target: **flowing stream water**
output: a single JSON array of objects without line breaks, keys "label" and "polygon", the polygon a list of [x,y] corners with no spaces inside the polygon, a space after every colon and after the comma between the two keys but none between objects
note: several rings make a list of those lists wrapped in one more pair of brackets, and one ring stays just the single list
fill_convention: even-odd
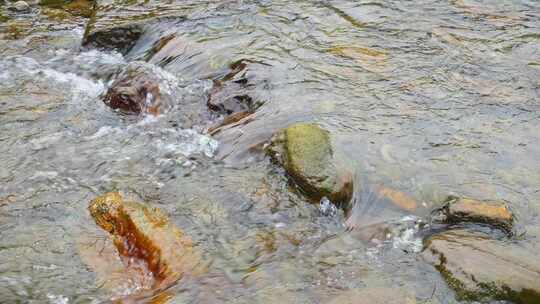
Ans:
[{"label": "flowing stream water", "polygon": [[[112,292],[99,284],[99,274],[88,265],[88,251],[97,249],[106,234],[97,227],[87,211],[89,201],[108,191],[119,190],[131,198],[157,206],[167,212],[174,223],[193,239],[211,266],[212,275],[172,288],[170,303],[204,303],[209,289],[215,302],[232,303],[324,303],[348,289],[386,287],[406,289],[420,303],[458,303],[454,293],[432,266],[424,262],[418,253],[422,250],[418,221],[449,194],[507,201],[516,215],[519,233],[525,242],[540,243],[540,2],[534,0],[306,1],[182,1],[173,5],[182,19],[171,24],[160,23],[141,37],[129,53],[81,46],[88,17],[56,6],[32,3],[25,13],[8,9],[12,3],[0,0],[0,303],[99,303],[110,298]],[[295,121],[316,122],[331,132],[333,144],[359,178],[365,223],[388,223],[368,240],[344,228],[344,212],[323,212],[291,187],[283,171],[253,147],[269,139],[273,133]],[[211,135],[204,131],[215,118],[205,107],[213,76],[240,58],[266,64],[254,89],[265,101],[251,122]],[[111,110],[100,100],[115,72],[129,64],[144,65],[159,77],[173,103],[167,112],[155,117],[126,115]],[[380,203],[370,192],[370,186],[383,184],[406,193],[427,211],[405,212]],[[177,38],[186,52],[170,57],[149,59],[154,44],[165,36]],[[118,295],[131,293],[145,284],[126,279],[112,293]],[[171,6],[163,1],[163,10]]]}]

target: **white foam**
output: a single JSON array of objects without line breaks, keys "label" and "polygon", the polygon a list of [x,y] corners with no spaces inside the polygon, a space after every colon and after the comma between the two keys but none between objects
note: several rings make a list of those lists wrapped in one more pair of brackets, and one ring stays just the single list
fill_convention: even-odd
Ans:
[{"label": "white foam", "polygon": [[64,295],[56,295],[49,293],[47,295],[48,300],[49,299],[50,304],[67,304],[69,303],[69,299],[68,298],[63,296]]},{"label": "white foam", "polygon": [[159,152],[164,154],[169,153],[186,157],[199,153],[201,153],[208,157],[213,157],[218,147],[218,142],[215,140],[205,135],[200,134],[191,129],[180,130],[180,131],[168,129],[169,134],[162,139],[156,141],[155,145]]},{"label": "white foam", "polygon": [[32,58],[21,56],[13,56],[0,61],[0,70],[7,71],[2,73],[2,79],[6,80],[8,85],[11,83],[18,84],[21,79],[31,79],[39,82],[60,84],[68,88],[68,92],[73,94],[73,98],[80,98],[84,96],[96,97],[104,90],[104,86],[102,82],[89,79],[82,77],[70,72],[62,72],[41,64]]},{"label": "white foam", "polygon": [[423,247],[422,238],[418,234],[420,227],[421,219],[414,216],[406,216],[402,218],[392,230],[392,236],[391,241],[393,248],[405,250],[405,251],[417,253],[421,251]]}]

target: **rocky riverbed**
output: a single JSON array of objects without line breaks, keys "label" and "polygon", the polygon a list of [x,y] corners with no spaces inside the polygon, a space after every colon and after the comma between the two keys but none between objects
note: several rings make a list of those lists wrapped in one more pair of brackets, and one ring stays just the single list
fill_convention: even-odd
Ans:
[{"label": "rocky riverbed", "polygon": [[540,303],[540,263],[536,257],[540,243],[540,137],[538,132],[540,107],[540,4],[531,0],[490,1],[234,1],[0,0],[0,273],[0,303],[14,303],[288,303]]}]

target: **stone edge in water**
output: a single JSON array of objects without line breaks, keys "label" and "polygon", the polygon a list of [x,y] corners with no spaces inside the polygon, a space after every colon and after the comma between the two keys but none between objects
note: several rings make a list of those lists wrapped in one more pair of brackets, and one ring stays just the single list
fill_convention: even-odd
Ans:
[{"label": "stone edge in water", "polygon": [[[479,282],[474,279],[474,274],[471,274],[473,280],[476,287],[474,290],[467,286],[454,275],[451,270],[446,267],[448,261],[443,252],[433,247],[433,241],[451,242],[441,237],[446,233],[450,231],[446,231],[441,233],[433,235],[424,241],[424,248],[423,255],[426,260],[436,268],[451,288],[456,292],[456,296],[458,300],[473,301],[496,300],[508,300],[516,303],[523,304],[540,303],[540,293],[529,289],[524,288],[519,291],[513,290],[507,286],[502,281],[500,286],[497,286],[496,280],[488,282]],[[480,234],[486,239],[490,239],[488,234]],[[468,275],[464,271],[462,275]],[[490,240],[496,242],[495,238]]]},{"label": "stone edge in water", "polygon": [[330,140],[330,135],[328,131],[313,123],[302,122],[292,124],[275,134],[269,147],[267,152],[274,161],[282,166],[294,182],[298,185],[301,192],[314,202],[319,202],[321,198],[327,196],[333,203],[347,203],[352,195],[352,175],[347,172],[340,172],[336,165]]}]

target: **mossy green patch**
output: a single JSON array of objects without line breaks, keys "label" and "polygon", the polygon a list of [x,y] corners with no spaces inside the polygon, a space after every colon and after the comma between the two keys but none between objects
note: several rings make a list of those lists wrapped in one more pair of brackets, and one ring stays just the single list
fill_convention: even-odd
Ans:
[{"label": "mossy green patch", "polygon": [[335,161],[329,132],[317,125],[312,123],[297,123],[288,127],[274,137],[273,144],[269,151],[274,158],[283,165],[288,174],[304,194],[315,201],[319,200],[325,196],[336,203],[340,203],[347,202],[350,197],[352,189],[351,175],[343,171],[338,170]]}]

